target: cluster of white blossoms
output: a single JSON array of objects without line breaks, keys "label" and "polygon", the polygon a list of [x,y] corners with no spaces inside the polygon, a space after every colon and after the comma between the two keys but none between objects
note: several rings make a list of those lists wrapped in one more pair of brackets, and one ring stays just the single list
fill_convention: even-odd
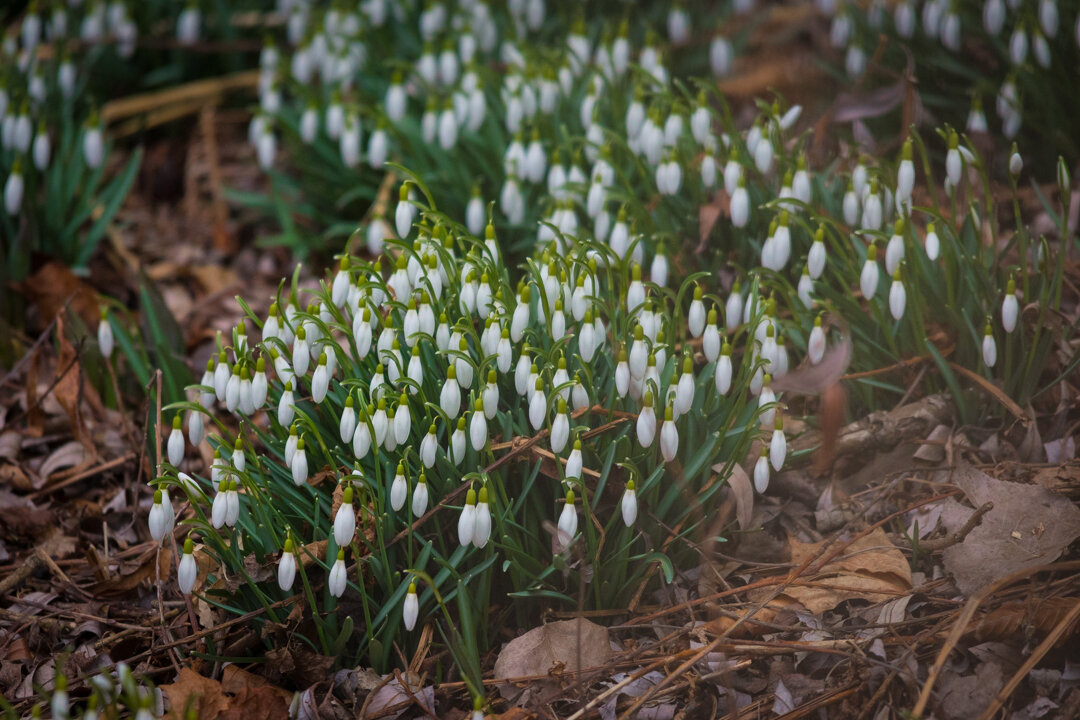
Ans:
[{"label": "cluster of white blossoms", "polygon": [[[1004,137],[1013,138],[1019,131],[1023,121],[1022,102],[1018,90],[1018,76],[1048,71],[1054,64],[1052,44],[1059,38],[1064,12],[1066,21],[1074,24],[1075,43],[1080,46],[1080,15],[1077,4],[1058,0],[982,0],[981,27],[977,21],[965,26],[976,14],[961,12],[960,4],[949,0],[899,0],[893,3],[877,0],[867,3],[858,3],[847,0],[815,0],[819,9],[831,18],[830,41],[835,48],[844,50],[846,72],[854,79],[866,70],[868,48],[872,48],[879,33],[891,30],[904,42],[920,39],[938,42],[952,53],[963,53],[965,37],[979,36],[982,41],[990,40],[1004,48],[1003,63],[1008,70],[998,91],[995,105]],[[987,123],[980,95],[976,92],[967,122],[968,132],[987,132]],[[870,32],[860,32],[859,24],[866,26]]]}]

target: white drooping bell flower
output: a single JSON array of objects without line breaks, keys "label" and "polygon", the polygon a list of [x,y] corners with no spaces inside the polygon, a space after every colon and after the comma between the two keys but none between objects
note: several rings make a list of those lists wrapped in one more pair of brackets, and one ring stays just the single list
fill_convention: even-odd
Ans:
[{"label": "white drooping bell flower", "polygon": [[769,451],[767,446],[763,446],[760,455],[755,464],[753,475],[753,481],[755,489],[759,494],[763,494],[768,486],[770,477],[769,456]]},{"label": "white drooping bell flower", "polygon": [[429,492],[426,480],[426,476],[422,471],[418,478],[417,483],[413,491],[411,506],[412,513],[415,518],[421,517],[426,513],[429,500]]},{"label": "white drooping bell flower", "polygon": [[565,499],[565,503],[558,519],[558,545],[565,549],[572,541],[576,537],[578,528],[578,520],[575,502],[575,493],[570,489],[566,494]]},{"label": "white drooping bell flower", "polygon": [[871,300],[875,296],[879,282],[879,270],[877,262],[877,253],[875,245],[870,245],[867,250],[867,256],[860,277],[860,289],[863,295],[867,300]]},{"label": "white drooping bell flower", "polygon": [[361,407],[361,411],[358,416],[356,427],[351,438],[354,457],[358,460],[362,459],[367,456],[372,444],[372,427],[368,422],[366,415],[366,411]]},{"label": "white drooping bell flower", "polygon": [[679,441],[678,431],[674,419],[674,409],[670,404],[665,410],[665,418],[660,431],[660,447],[662,456],[665,462],[670,462],[677,456]]},{"label": "white drooping bell flower", "polygon": [[181,11],[177,20],[177,39],[180,44],[185,45],[191,45],[197,43],[199,39],[201,24],[201,17],[199,8],[194,2],[190,2]]},{"label": "white drooping bell flower", "polygon": [[703,288],[699,285],[694,287],[693,298],[690,305],[688,315],[688,326],[691,336],[696,339],[700,337],[704,331],[706,320],[706,313],[703,301]]},{"label": "white drooping bell flower", "polygon": [[[184,595],[189,595],[194,587],[197,577],[197,564],[193,555],[194,546],[192,539],[189,537],[185,539],[183,550],[183,554],[178,566],[178,582],[179,588]],[[54,715],[56,718],[61,716]]]},{"label": "white drooping bell flower", "polygon": [[616,390],[619,398],[625,397],[629,389],[631,378],[631,373],[629,368],[627,352],[625,348],[621,348],[616,368],[615,375]]},{"label": "white drooping bell flower", "polygon": [[185,444],[184,437],[182,430],[182,419],[178,412],[173,418],[172,423],[172,428],[168,439],[167,448],[167,454],[169,462],[175,467],[179,467],[184,457]]},{"label": "white drooping bell flower", "polygon": [[477,399],[474,405],[474,409],[470,423],[469,433],[470,437],[470,443],[473,449],[478,452],[484,449],[488,439],[488,433],[487,420],[482,399]]},{"label": "white drooping bell flower", "polygon": [[767,373],[763,375],[758,401],[758,407],[763,409],[760,418],[761,424],[767,426],[773,423],[775,418],[775,408],[776,396],[771,387],[771,376]]},{"label": "white drooping bell flower", "polygon": [[826,339],[824,330],[822,326],[822,319],[819,314],[814,321],[814,325],[809,336],[808,343],[808,357],[813,365],[819,364],[824,355],[826,344]]},{"label": "white drooping bell flower", "polygon": [[490,539],[491,531],[491,514],[488,501],[488,494],[486,485],[482,485],[479,490],[474,519],[474,525],[472,543],[476,548],[480,549],[484,548]]},{"label": "white drooping bell flower", "polygon": [[293,388],[291,381],[287,381],[284,386],[283,391],[279,399],[277,411],[277,417],[279,424],[285,427],[290,426],[295,415],[295,411],[294,407],[295,403]]},{"label": "white drooping bell flower", "polygon": [[403,607],[403,625],[407,631],[412,631],[416,624],[418,618],[419,610],[418,600],[415,583],[410,582],[404,602]]},{"label": "white drooping bell flower", "polygon": [[355,511],[353,507],[353,488],[350,486],[345,488],[342,501],[334,517],[333,528],[334,540],[340,548],[348,547],[351,543],[355,534],[356,526]]},{"label": "white drooping bell flower", "polygon": [[730,212],[732,223],[736,228],[742,228],[746,226],[749,219],[750,209],[749,196],[746,187],[745,177],[740,175],[737,186],[731,197],[730,208]]},{"label": "white drooping bell flower", "polygon": [[5,209],[9,215],[17,215],[20,209],[24,194],[25,182],[21,170],[21,158],[16,158],[13,164],[12,169],[5,183],[4,192]]},{"label": "white drooping bell flower", "polygon": [[156,542],[160,542],[167,532],[171,523],[168,512],[163,504],[163,491],[159,489],[154,491],[153,504],[149,514],[148,521],[149,529],[151,536]]},{"label": "white drooping bell flower", "polygon": [[[102,308],[98,327],[98,334],[97,334],[100,352],[104,358],[109,359],[113,353],[114,345],[114,337],[107,309]],[[205,374],[202,383],[207,384]]]},{"label": "white drooping bell flower", "polygon": [[408,484],[404,475],[404,465],[400,462],[397,466],[396,472],[391,484],[390,493],[390,505],[395,511],[399,511],[404,507],[408,494]]},{"label": "white drooping bell flower", "polygon": [[307,482],[308,475],[308,464],[305,444],[303,438],[298,438],[291,462],[291,473],[295,485],[300,486]]},{"label": "white drooping bell flower", "polygon": [[459,517],[457,527],[459,543],[463,546],[467,546],[472,544],[476,526],[476,491],[470,487],[467,492],[465,504]]},{"label": "white drooping bell flower", "polygon": [[959,148],[959,137],[954,130],[949,136],[948,145],[948,149],[946,157],[946,169],[947,177],[951,187],[955,189],[959,184],[962,178],[963,162],[963,158]]},{"label": "white drooping bell flower", "polygon": [[403,183],[399,192],[399,200],[395,212],[395,220],[396,230],[399,238],[404,239],[409,235],[415,216],[415,209],[409,200],[410,186],[409,182]]},{"label": "white drooping bell flower", "polygon": [[458,418],[456,428],[451,436],[450,441],[449,453],[451,462],[458,464],[464,462],[465,458],[467,442],[466,431],[466,424],[464,416]]},{"label": "white drooping bell flower", "polygon": [[283,592],[290,592],[294,582],[296,573],[296,562],[293,542],[291,538],[287,538],[285,541],[282,554],[279,560],[277,575],[278,586]]},{"label": "white drooping bell flower", "polygon": [[324,352],[320,355],[318,364],[313,374],[311,385],[312,396],[312,400],[317,404],[321,403],[326,397],[329,387],[330,375],[327,363],[327,354]]},{"label": "white drooping bell flower", "polygon": [[1016,284],[1015,279],[1010,277],[1002,307],[1002,323],[1003,327],[1007,333],[1011,333],[1015,330],[1019,313],[1019,306],[1016,294]]},{"label": "white drooping bell flower", "polygon": [[936,260],[940,252],[940,241],[935,229],[934,223],[927,224],[927,231],[925,239],[925,250],[928,258],[932,261]]},{"label": "white drooping bell flower", "polygon": [[193,446],[197,446],[201,443],[204,436],[204,422],[201,412],[191,410],[188,414],[188,436]]},{"label": "white drooping bell flower", "polygon": [[638,415],[636,426],[637,436],[639,443],[643,448],[647,448],[651,446],[655,438],[656,432],[656,419],[655,412],[653,408],[653,395],[651,390],[646,390],[643,395],[643,406]]},{"label": "white drooping bell flower", "polygon": [[989,35],[996,36],[1003,28],[1007,12],[1004,0],[985,0],[982,15],[983,27]]},{"label": "white drooping bell flower", "polygon": [[344,549],[339,549],[337,555],[336,559],[331,569],[327,583],[327,589],[333,597],[339,598],[343,595],[347,585],[347,574],[344,559]]},{"label": "white drooping bell flower", "polygon": [[213,528],[219,529],[226,525],[226,520],[228,512],[228,498],[231,482],[228,478],[224,478],[219,483],[216,494],[212,503],[211,512],[211,523]]},{"label": "white drooping bell flower", "polygon": [[774,428],[770,442],[768,456],[773,469],[778,472],[782,469],[787,455],[787,444],[785,435],[783,429],[783,423],[782,414],[776,413]]},{"label": "white drooping bell flower", "polygon": [[547,413],[547,401],[543,389],[543,382],[541,378],[537,377],[534,384],[534,391],[529,400],[528,411],[530,424],[534,431],[539,431],[545,421]]},{"label": "white drooping bell flower", "polygon": [[557,403],[557,411],[551,426],[550,437],[550,443],[552,452],[559,455],[565,447],[568,441],[570,432],[568,409],[566,400],[560,396]]},{"label": "white drooping bell flower", "polygon": [[437,444],[436,425],[432,424],[420,445],[419,454],[424,467],[429,469],[433,467],[436,459]]},{"label": "white drooping bell flower", "polygon": [[638,506],[635,483],[633,479],[627,481],[626,487],[620,503],[621,514],[624,524],[628,527],[633,526],[636,520],[638,510]]},{"label": "white drooping bell flower", "polygon": [[731,357],[732,351],[730,344],[725,340],[722,347],[719,358],[717,361],[714,380],[717,391],[720,395],[726,395],[730,389],[732,381],[733,370]]},{"label": "white drooping bell flower", "polygon": [[715,362],[720,355],[721,343],[719,328],[717,322],[717,312],[715,308],[711,308],[708,312],[706,324],[703,333],[702,349],[707,361],[710,362]]},{"label": "white drooping bell flower", "polygon": [[733,332],[739,325],[744,312],[744,303],[740,283],[736,279],[725,305],[725,328],[728,333]]},{"label": "white drooping bell flower", "polygon": [[902,281],[899,268],[893,273],[893,280],[890,288],[889,299],[890,312],[893,318],[898,321],[902,318],[906,305],[906,291]]},{"label": "white drooping bell flower", "polygon": [[905,256],[904,233],[905,224],[903,218],[897,220],[894,226],[894,232],[889,241],[886,251],[886,272],[891,276],[897,271]]},{"label": "white drooping bell flower", "polygon": [[985,326],[982,344],[982,357],[984,362],[988,368],[993,368],[997,360],[997,348],[991,324],[988,321]]}]

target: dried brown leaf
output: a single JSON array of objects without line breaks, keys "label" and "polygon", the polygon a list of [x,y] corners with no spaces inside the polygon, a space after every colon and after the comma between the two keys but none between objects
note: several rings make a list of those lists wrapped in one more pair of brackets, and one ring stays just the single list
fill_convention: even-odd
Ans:
[{"label": "dried brown leaf", "polygon": [[178,719],[186,717],[189,710],[194,712],[194,717],[205,718],[218,717],[229,706],[229,700],[225,695],[220,684],[216,681],[202,676],[191,668],[182,668],[179,675],[174,683],[160,686],[169,702],[170,716]]}]

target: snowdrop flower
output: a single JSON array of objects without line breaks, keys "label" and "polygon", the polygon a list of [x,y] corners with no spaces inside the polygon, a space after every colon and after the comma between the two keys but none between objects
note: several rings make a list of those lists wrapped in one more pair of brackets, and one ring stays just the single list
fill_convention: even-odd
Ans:
[{"label": "snowdrop flower", "polygon": [[402,72],[398,71],[393,75],[384,100],[384,109],[388,117],[392,122],[397,123],[404,119],[407,109],[407,96],[403,82]]},{"label": "snowdrop flower", "polygon": [[875,296],[879,281],[879,270],[877,262],[877,253],[875,245],[870,245],[867,250],[866,260],[860,276],[860,289],[863,295],[867,300],[871,300]]},{"label": "snowdrop flower", "polygon": [[189,411],[188,416],[188,436],[192,444],[196,446],[200,444],[204,436],[204,423],[201,412],[195,411]]},{"label": "snowdrop flower", "polygon": [[963,163],[963,159],[959,149],[959,138],[955,131],[951,131],[948,142],[948,151],[946,157],[946,165],[947,177],[951,186],[955,188],[959,185],[962,175]]},{"label": "snowdrop flower", "polygon": [[877,179],[870,180],[869,191],[863,202],[863,208],[862,225],[863,229],[874,230],[879,230],[883,222],[883,207],[882,200]]},{"label": "snowdrop flower", "polygon": [[413,492],[411,507],[413,516],[417,518],[421,517],[426,513],[429,500],[429,493],[425,475],[422,471]]},{"label": "snowdrop flower", "polygon": [[635,484],[633,479],[627,481],[626,487],[620,503],[622,518],[626,527],[630,527],[635,523],[638,510],[638,505]]},{"label": "snowdrop flower", "polygon": [[709,48],[709,58],[710,68],[714,76],[719,77],[723,77],[729,74],[733,62],[734,52],[730,41],[725,37],[718,35],[711,40]]},{"label": "snowdrop flower", "polygon": [[41,172],[47,169],[51,155],[51,142],[47,131],[43,123],[39,128],[33,142],[32,154],[35,167]]},{"label": "snowdrop flower", "polygon": [[475,403],[469,430],[471,445],[475,451],[480,452],[486,445],[488,438],[487,418],[485,413],[482,399],[477,399]]},{"label": "snowdrop flower", "polygon": [[738,326],[744,311],[744,306],[740,283],[736,281],[728,298],[725,305],[725,328],[728,333],[733,332]]},{"label": "snowdrop flower", "polygon": [[12,166],[12,170],[5,183],[4,194],[5,207],[9,215],[14,215],[18,214],[23,199],[25,183],[21,170],[21,158],[16,158]]},{"label": "snowdrop flower", "polygon": [[643,396],[643,406],[638,415],[636,426],[638,443],[645,449],[651,446],[655,438],[656,430],[656,417],[653,408],[653,395],[651,390],[646,390]]},{"label": "snowdrop flower", "polygon": [[770,479],[769,456],[769,447],[763,446],[759,457],[755,465],[753,473],[753,481],[755,489],[759,494],[763,494],[767,488]]},{"label": "snowdrop flower", "polygon": [[403,623],[406,631],[412,631],[416,624],[418,618],[419,608],[415,583],[410,582],[403,606]]},{"label": "snowdrop flower", "polygon": [[212,503],[211,514],[211,524],[215,529],[219,529],[225,525],[228,512],[228,494],[230,486],[230,480],[226,478],[221,481],[217,489],[217,492]]},{"label": "snowdrop flower", "polygon": [[557,404],[557,412],[551,426],[550,437],[550,443],[552,452],[558,454],[562,452],[568,442],[570,430],[567,402],[564,398],[560,397]]},{"label": "snowdrop flower", "polygon": [[151,536],[154,540],[160,543],[168,530],[171,523],[166,510],[163,504],[163,491],[159,489],[154,491],[153,504],[148,517],[148,523]]},{"label": "snowdrop flower", "polygon": [[925,240],[925,248],[928,258],[932,261],[936,260],[940,251],[940,241],[936,232],[934,223],[927,224],[927,232]]},{"label": "snowdrop flower", "polygon": [[458,416],[460,409],[461,395],[461,391],[456,378],[456,369],[453,363],[447,368],[447,374],[446,381],[443,385],[440,394],[440,406],[444,412],[450,419],[454,419]]},{"label": "snowdrop flower", "polygon": [[1004,24],[1006,17],[1006,9],[1004,0],[985,0],[982,13],[983,27],[988,34],[996,36],[1001,30]]},{"label": "snowdrop flower", "polygon": [[814,306],[813,294],[813,281],[811,277],[808,265],[804,265],[797,287],[797,295],[805,307],[809,308]]},{"label": "snowdrop flower", "polygon": [[336,560],[331,569],[327,583],[327,587],[332,596],[339,599],[344,593],[347,583],[347,577],[344,559],[344,549],[339,549]]},{"label": "snowdrop flower", "polygon": [[991,324],[988,321],[985,326],[982,344],[982,354],[983,360],[988,368],[994,368],[997,358],[997,348]]},{"label": "snowdrop flower", "polygon": [[904,236],[904,221],[902,218],[897,220],[894,226],[894,232],[889,241],[886,251],[886,271],[891,276],[896,272],[905,256]]},{"label": "snowdrop flower", "polygon": [[900,270],[898,267],[893,274],[893,279],[889,295],[889,303],[890,311],[894,319],[898,321],[902,318],[906,305],[906,291],[901,280]]},{"label": "snowdrop flower", "polygon": [[783,429],[783,422],[782,415],[777,413],[773,432],[771,438],[768,455],[773,469],[778,472],[782,469],[787,453],[787,445],[785,435]]},{"label": "snowdrop flower", "polygon": [[670,404],[665,410],[665,418],[660,431],[660,443],[661,453],[665,462],[671,462],[675,457],[678,451],[679,438],[677,428],[674,421],[674,412],[673,408]]},{"label": "snowdrop flower", "polygon": [[192,45],[199,41],[199,33],[201,25],[201,20],[199,8],[194,2],[190,2],[180,13],[177,22],[177,40],[183,45]]},{"label": "snowdrop flower", "polygon": [[688,316],[688,325],[691,336],[696,339],[700,337],[705,330],[706,314],[703,301],[703,289],[699,285],[694,287],[693,298],[690,305]]},{"label": "snowdrop flower", "polygon": [[[225,518],[225,525],[231,528],[235,526],[239,516],[239,495],[237,491],[238,483],[237,479],[231,479],[228,490],[225,494],[226,511]],[[170,511],[170,524],[171,522],[171,509]]]},{"label": "snowdrop flower", "polygon": [[910,200],[915,181],[915,170],[912,157],[913,153],[912,146],[912,141],[909,137],[904,143],[902,149],[902,154],[898,172],[896,195],[901,202]]},{"label": "snowdrop flower", "polygon": [[473,532],[472,543],[476,548],[480,549],[484,548],[490,539],[491,529],[491,515],[488,502],[488,494],[486,485],[482,485],[479,491],[474,520],[474,528]]},{"label": "snowdrop flower", "polygon": [[291,461],[291,473],[295,485],[299,486],[304,484],[308,478],[308,462],[303,437],[297,440],[296,448]]},{"label": "snowdrop flower", "polygon": [[630,386],[631,375],[628,363],[627,350],[624,348],[620,350],[615,373],[615,379],[617,395],[621,398],[626,396]]},{"label": "snowdrop flower", "polygon": [[183,459],[184,455],[185,445],[183,433],[181,429],[181,418],[178,412],[173,418],[172,425],[172,429],[169,436],[167,446],[167,451],[169,463],[178,468]]},{"label": "snowdrop flower", "polygon": [[578,526],[578,519],[575,504],[575,493],[570,489],[566,494],[565,498],[565,502],[558,521],[558,543],[563,548],[567,547],[577,534]]},{"label": "snowdrop flower", "polygon": [[463,546],[467,546],[472,544],[476,527],[476,492],[471,486],[467,492],[466,502],[459,517],[457,527],[459,543]]},{"label": "snowdrop flower", "polygon": [[543,388],[543,382],[538,376],[534,384],[534,391],[529,400],[528,410],[530,423],[534,431],[538,431],[543,425],[545,421],[547,410],[547,403]]},{"label": "snowdrop flower", "polygon": [[1028,46],[1026,31],[1023,21],[1019,22],[1011,36],[1009,45],[1010,57],[1014,66],[1021,66],[1026,61]]},{"label": "snowdrop flower", "polygon": [[279,424],[284,427],[291,425],[295,414],[294,405],[295,403],[293,391],[293,387],[291,381],[287,381],[279,400],[277,411],[277,417]]},{"label": "snowdrop flower", "polygon": [[856,188],[851,182],[842,200],[842,210],[845,223],[851,227],[855,227],[859,221],[860,213],[860,203]]},{"label": "snowdrop flower", "polygon": [[1019,309],[1018,300],[1016,294],[1016,283],[1014,278],[1010,277],[1007,286],[1006,294],[1002,306],[1002,323],[1003,327],[1007,333],[1011,333],[1015,330],[1019,313]]},{"label": "snowdrop flower", "polygon": [[458,464],[462,463],[465,458],[467,439],[465,429],[465,417],[459,417],[457,421],[457,426],[450,439],[450,456],[451,462]]},{"label": "snowdrop flower", "polygon": [[356,526],[355,512],[353,506],[354,489],[350,486],[345,488],[342,502],[335,515],[333,526],[333,533],[335,541],[340,548],[344,548],[350,545],[355,534]]},{"label": "snowdrop flower", "polygon": [[396,230],[399,238],[405,239],[408,236],[415,217],[415,209],[409,201],[410,183],[403,183],[399,192],[399,201],[396,207],[395,214],[395,218]]},{"label": "snowdrop flower", "polygon": [[252,415],[256,409],[260,409],[265,405],[268,392],[268,383],[265,371],[265,359],[260,357],[256,364],[256,371],[250,383],[247,395],[250,410],[247,414]]},{"label": "snowdrop flower", "polygon": [[825,332],[822,326],[822,319],[819,314],[814,321],[814,325],[811,331],[808,342],[808,356],[812,364],[816,365],[820,362],[824,355],[826,344]]},{"label": "snowdrop flower", "polygon": [[689,413],[692,407],[695,391],[695,386],[693,372],[693,361],[691,355],[687,352],[683,358],[682,373],[679,378],[676,391],[676,406],[675,408],[679,416]]},{"label": "snowdrop flower", "polygon": [[730,207],[730,211],[732,223],[735,227],[740,228],[745,227],[749,219],[750,210],[748,193],[746,187],[745,176],[740,176],[737,186],[731,198]]},{"label": "snowdrop flower", "polygon": [[290,592],[294,582],[296,573],[296,562],[293,542],[290,537],[285,540],[283,551],[279,560],[277,576],[278,584],[280,589],[285,592]]},{"label": "snowdrop flower", "polygon": [[178,567],[178,582],[179,588],[184,595],[189,595],[194,587],[197,577],[197,564],[193,555],[193,540],[189,537],[185,539],[183,547],[183,554]]},{"label": "snowdrop flower", "polygon": [[[98,338],[99,348],[103,357],[107,359],[111,358],[114,347],[114,337],[109,318],[107,309],[102,308],[98,327]],[[204,373],[203,382],[204,385],[208,385],[206,377]]]},{"label": "snowdrop flower", "polygon": [[771,388],[771,377],[767,372],[763,377],[760,391],[758,404],[759,408],[768,408],[763,410],[760,418],[762,425],[767,425],[774,422],[775,414],[775,407],[771,407],[776,401],[776,397],[774,392]]},{"label": "snowdrop flower", "polygon": [[318,364],[314,372],[311,385],[312,395],[312,400],[317,404],[321,403],[325,398],[327,394],[329,386],[330,375],[327,364],[327,354],[324,352],[320,355]]},{"label": "snowdrop flower", "polygon": [[293,372],[298,376],[302,376],[306,374],[310,363],[311,355],[311,350],[307,340],[307,330],[303,324],[297,327],[294,339],[292,353],[292,360]]},{"label": "snowdrop flower", "polygon": [[390,491],[390,503],[392,508],[396,511],[400,511],[405,504],[406,499],[408,495],[408,484],[404,475],[404,467],[402,463],[398,463],[395,476],[392,481]]}]

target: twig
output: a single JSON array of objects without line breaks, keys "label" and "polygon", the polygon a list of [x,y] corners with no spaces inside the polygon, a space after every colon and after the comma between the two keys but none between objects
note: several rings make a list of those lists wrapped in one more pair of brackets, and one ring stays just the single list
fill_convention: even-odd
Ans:
[{"label": "twig", "polygon": [[962,527],[954,533],[941,538],[936,538],[919,543],[919,549],[934,552],[940,551],[962,542],[973,529],[980,524],[982,517],[994,507],[992,502],[988,502],[975,510]]},{"label": "twig", "polygon": [[0,580],[0,595],[6,595],[18,586],[27,578],[42,564],[42,560],[39,554],[35,552],[28,557],[14,572]]},{"label": "twig", "polygon": [[27,497],[31,499],[35,499],[41,496],[55,491],[123,464],[135,458],[135,454],[130,452],[120,457],[108,461],[67,478],[55,484],[44,487],[29,494]]},{"label": "twig", "polygon": [[433,720],[441,720],[431,712],[416,696],[406,682],[399,669],[395,668],[393,674],[402,689],[409,698],[414,703],[423,711],[425,715]]}]

